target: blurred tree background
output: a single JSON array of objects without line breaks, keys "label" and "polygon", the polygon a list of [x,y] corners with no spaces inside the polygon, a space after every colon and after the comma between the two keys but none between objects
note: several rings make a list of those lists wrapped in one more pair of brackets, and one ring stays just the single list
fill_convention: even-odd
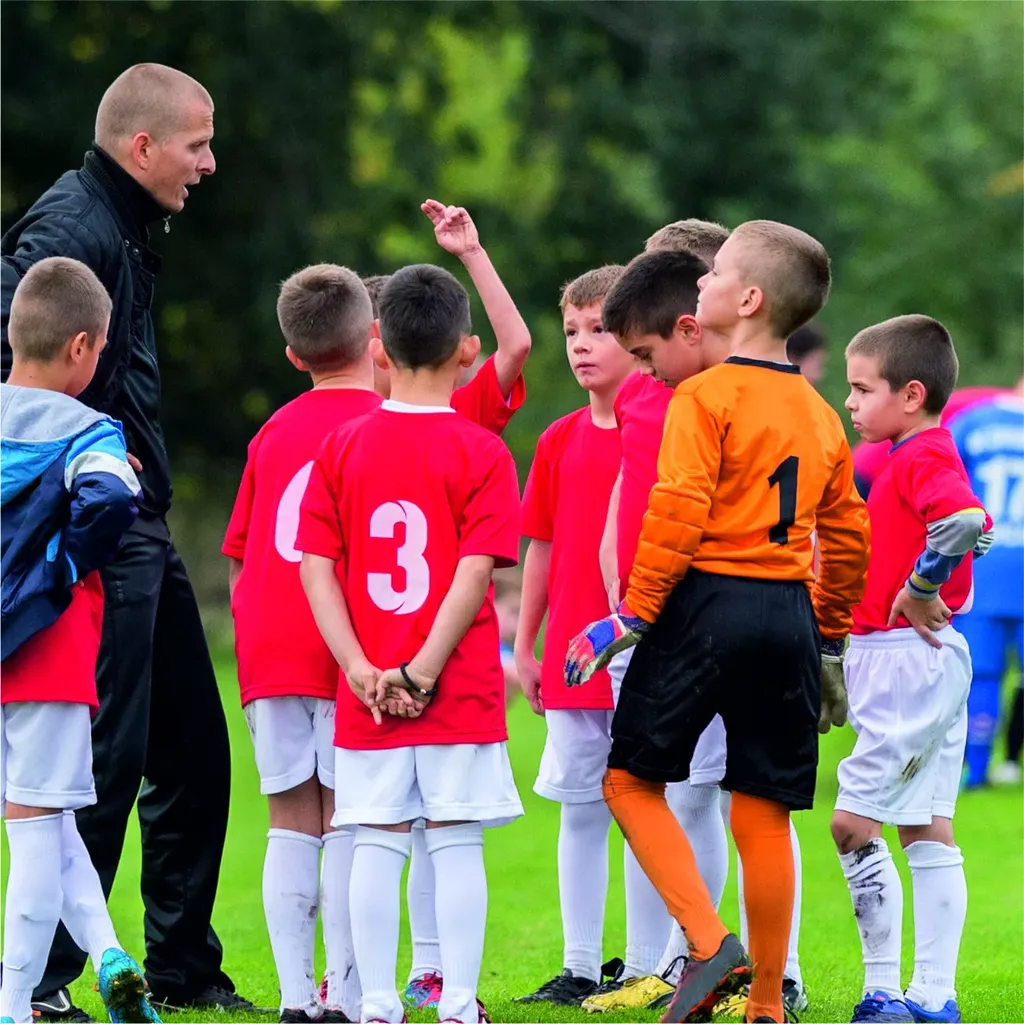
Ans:
[{"label": "blurred tree background", "polygon": [[[543,426],[584,400],[566,365],[556,301],[561,283],[595,264],[627,261],[655,228],[691,215],[733,224],[756,216],[788,221],[818,236],[834,258],[834,295],[819,320],[832,342],[825,393],[837,405],[844,397],[842,348],[859,327],[899,313],[926,312],[950,326],[961,358],[961,383],[1013,383],[1021,373],[1024,197],[1024,6],[997,0],[868,3],[598,0],[395,2],[282,0],[251,2],[4,2],[1,7],[2,223],[6,226],[89,147],[96,104],[107,85],[125,66],[149,60],[172,64],[201,80],[215,97],[217,175],[204,181],[153,246],[166,256],[155,307],[164,391],[164,418],[176,480],[174,525],[201,595],[210,603],[225,596],[226,571],[217,552],[248,441],[270,412],[306,386],[285,360],[274,313],[278,283],[302,264],[333,260],[370,275],[422,260],[462,269],[438,248],[417,206],[426,196],[466,206],[534,334],[526,403],[505,434],[524,474]],[[477,303],[474,318],[487,346],[493,344]]]}]

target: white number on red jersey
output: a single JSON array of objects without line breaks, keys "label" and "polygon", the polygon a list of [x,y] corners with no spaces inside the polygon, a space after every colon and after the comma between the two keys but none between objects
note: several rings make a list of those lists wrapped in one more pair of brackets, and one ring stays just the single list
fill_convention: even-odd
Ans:
[{"label": "white number on red jersey", "polygon": [[300,563],[303,553],[295,548],[298,532],[301,502],[314,464],[311,460],[299,470],[286,487],[279,504],[275,527],[275,547],[280,556],[288,562]]},{"label": "white number on red jersey", "polygon": [[368,573],[367,582],[369,596],[380,609],[401,615],[414,613],[424,604],[429,592],[429,566],[423,556],[427,542],[427,522],[421,509],[414,503],[405,500],[385,503],[376,508],[370,519],[370,536],[374,538],[394,538],[396,524],[405,524],[405,541],[397,549],[396,564],[405,571],[405,590],[395,591],[393,584],[393,576],[389,573]]}]

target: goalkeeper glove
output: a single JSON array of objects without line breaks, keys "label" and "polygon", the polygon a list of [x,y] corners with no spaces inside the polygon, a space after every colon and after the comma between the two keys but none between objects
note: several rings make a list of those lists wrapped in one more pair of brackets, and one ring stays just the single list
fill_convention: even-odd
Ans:
[{"label": "goalkeeper glove", "polygon": [[567,686],[578,686],[589,680],[595,672],[604,667],[616,653],[636,645],[650,628],[650,624],[633,613],[623,601],[612,615],[592,623],[570,641],[565,666],[565,678]]},{"label": "goalkeeper glove", "polygon": [[845,683],[843,667],[843,640],[823,640],[821,662],[821,711],[819,719],[818,730],[821,735],[827,733],[832,726],[841,727],[847,722],[848,699]]}]

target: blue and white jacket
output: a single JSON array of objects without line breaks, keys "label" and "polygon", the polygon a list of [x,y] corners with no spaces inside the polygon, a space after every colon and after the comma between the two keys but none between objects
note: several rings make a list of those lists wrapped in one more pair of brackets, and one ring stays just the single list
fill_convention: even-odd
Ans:
[{"label": "blue and white jacket", "polygon": [[0,384],[0,604],[0,660],[6,660],[25,640],[54,623],[71,602],[71,584],[114,558],[123,534],[137,516],[140,484],[128,462],[121,424],[66,395],[42,389]]}]

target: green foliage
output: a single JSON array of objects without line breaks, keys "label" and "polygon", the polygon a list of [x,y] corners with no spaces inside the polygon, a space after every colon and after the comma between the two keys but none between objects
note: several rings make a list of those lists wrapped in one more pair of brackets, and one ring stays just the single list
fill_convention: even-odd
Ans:
[{"label": "green foliage", "polygon": [[454,263],[437,249],[417,206],[427,196],[466,205],[532,329],[535,347],[527,373],[531,398],[506,437],[524,470],[544,425],[583,400],[565,364],[556,303],[560,284],[593,265],[629,260],[653,229],[674,218],[703,215],[731,223],[760,215],[793,222],[822,238],[834,257],[835,293],[821,320],[834,341],[827,394],[842,397],[842,345],[860,327],[899,312],[926,311],[949,323],[960,351],[963,383],[1013,382],[1021,363],[1022,137],[1022,7],[1000,2],[841,4],[815,2],[479,2],[103,3],[7,2],[2,6],[2,214],[6,225],[85,150],[102,89],[128,64],[149,58],[182,67],[204,82],[216,100],[218,174],[203,183],[155,246],[167,256],[156,299],[167,433],[174,463],[230,480],[262,419],[305,385],[285,361],[274,315],[277,284],[299,265],[329,259],[374,274],[417,259]]}]

